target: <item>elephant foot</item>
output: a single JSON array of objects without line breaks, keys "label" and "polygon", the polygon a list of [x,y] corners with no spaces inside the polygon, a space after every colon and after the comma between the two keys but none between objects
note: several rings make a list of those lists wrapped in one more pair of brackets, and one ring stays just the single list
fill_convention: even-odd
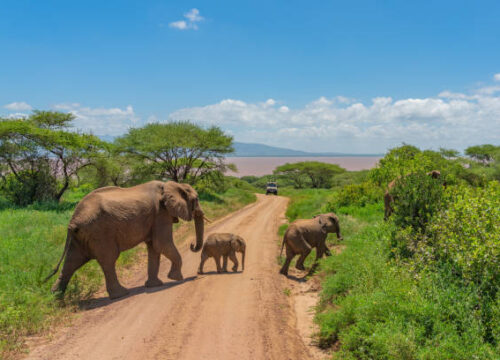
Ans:
[{"label": "elephant foot", "polygon": [[288,276],[288,271],[287,269],[283,269],[283,267],[280,271],[280,274],[287,276]]},{"label": "elephant foot", "polygon": [[184,279],[180,270],[175,271],[171,270],[168,275],[168,279],[169,278],[173,280],[180,281],[184,280]]},{"label": "elephant foot", "polygon": [[156,278],[157,279],[148,279],[145,283],[145,287],[155,287],[163,285],[163,283],[160,279]]},{"label": "elephant foot", "polygon": [[200,274],[200,275],[204,274],[204,272],[200,270],[198,270],[198,274]]},{"label": "elephant foot", "polygon": [[125,288],[123,287],[112,290],[108,290],[109,298],[111,299],[115,299],[123,297],[129,294],[129,291]]},{"label": "elephant foot", "polygon": [[233,272],[237,272],[237,267],[233,267],[232,270]]},{"label": "elephant foot", "polygon": [[305,268],[303,264],[296,264],[296,269],[301,270],[305,270]]}]

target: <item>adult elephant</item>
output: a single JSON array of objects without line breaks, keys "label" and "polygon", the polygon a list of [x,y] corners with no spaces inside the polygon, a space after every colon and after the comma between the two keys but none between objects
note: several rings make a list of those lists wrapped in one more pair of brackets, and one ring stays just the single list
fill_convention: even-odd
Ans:
[{"label": "adult elephant", "polygon": [[196,244],[191,244],[191,250],[197,252],[203,247],[204,215],[200,207],[197,193],[190,185],[173,182],[152,181],[131,188],[109,187],[100,188],[85,196],[77,206],[68,227],[65,249],[54,271],[47,279],[57,272],[62,261],[65,258],[61,273],[51,290],[64,292],[74,272],[91,259],[96,259],[104,273],[107,291],[111,299],[122,297],[129,292],[119,283],[114,265],[120,253],[143,242],[147,243],[148,257],[148,277],[145,287],[161,286],[162,282],[158,277],[161,253],[173,262],[168,277],[179,281],[184,280],[181,271],[182,259],[174,244],[172,228],[179,218],[188,221],[194,219],[196,232]]},{"label": "adult elephant", "polygon": [[[394,211],[392,204],[393,205],[395,199],[391,192],[394,188],[398,180],[402,178],[399,175],[397,178],[391,181],[388,185],[384,195],[384,220],[388,220]],[[437,170],[433,170],[429,172],[428,171],[427,175],[434,179],[437,179],[441,177],[441,172]],[[443,185],[446,189],[446,182],[443,182]]]},{"label": "adult elephant", "polygon": [[284,235],[281,252],[286,244],[286,260],[280,271],[281,274],[288,275],[288,270],[290,263],[295,256],[299,254],[300,256],[296,263],[296,268],[300,270],[305,270],[303,263],[306,258],[314,246],[316,249],[316,260],[320,259],[325,253],[328,257],[331,254],[326,245],[326,239],[329,233],[336,233],[338,239],[343,240],[340,231],[339,218],[333,213],[319,214],[312,219],[296,220],[290,225]]}]

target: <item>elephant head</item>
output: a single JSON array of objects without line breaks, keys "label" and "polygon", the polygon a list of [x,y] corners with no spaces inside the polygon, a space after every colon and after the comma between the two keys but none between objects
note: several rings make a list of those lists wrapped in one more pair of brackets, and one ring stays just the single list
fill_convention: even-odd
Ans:
[{"label": "elephant head", "polygon": [[168,181],[163,186],[161,202],[168,212],[173,218],[180,218],[186,221],[190,221],[194,219],[196,234],[196,244],[191,244],[190,248],[194,253],[202,249],[204,232],[204,214],[200,206],[197,192],[188,184],[182,184],[172,181]]},{"label": "elephant head", "polygon": [[234,236],[232,240],[231,241],[231,248],[236,252],[241,252],[242,254],[242,270],[244,270],[245,256],[246,249],[246,245],[245,240],[238,236]]},{"label": "elephant head", "polygon": [[321,214],[316,216],[321,227],[322,232],[326,234],[327,233],[336,233],[338,239],[341,240],[343,239],[341,235],[340,230],[339,220],[337,216],[333,213],[329,213],[325,214]]}]

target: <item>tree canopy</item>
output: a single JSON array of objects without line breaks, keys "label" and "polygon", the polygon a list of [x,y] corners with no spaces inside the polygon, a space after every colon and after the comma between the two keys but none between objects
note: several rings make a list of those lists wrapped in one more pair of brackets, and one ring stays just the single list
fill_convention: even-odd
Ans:
[{"label": "tree canopy", "polygon": [[345,172],[346,170],[335,164],[331,164],[315,161],[303,161],[305,162],[287,163],[277,167],[274,171],[275,174],[282,175],[287,175],[294,181],[295,187],[302,188],[307,180],[310,180],[312,188],[325,188],[330,187],[331,178],[335,175]]},{"label": "tree canopy", "polygon": [[228,165],[224,163],[224,155],[232,152],[232,137],[226,134],[219,128],[214,126],[206,129],[189,122],[174,122],[163,124],[157,123],[149,124],[141,128],[133,128],[125,135],[115,140],[118,153],[126,155],[136,160],[133,171],[137,173],[142,173],[145,177],[170,179],[179,182],[187,182],[193,184],[199,180],[217,174],[221,174],[228,169]]},{"label": "tree canopy", "polygon": [[82,168],[92,164],[92,160],[97,157],[104,144],[96,136],[69,131],[73,118],[72,114],[47,111],[34,111],[32,115],[27,118],[19,119],[0,119],[0,175],[2,179],[2,188],[14,202],[21,204],[28,203],[38,200],[45,200],[52,199],[59,200],[68,187],[72,176],[76,174]]}]

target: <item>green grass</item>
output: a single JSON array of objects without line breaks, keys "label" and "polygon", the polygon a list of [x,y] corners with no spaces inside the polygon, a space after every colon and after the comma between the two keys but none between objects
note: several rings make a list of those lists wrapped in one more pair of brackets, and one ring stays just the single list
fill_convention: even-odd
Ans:
[{"label": "green grass", "polygon": [[[80,301],[91,296],[103,284],[103,276],[96,262],[92,261],[76,272],[69,285],[64,300],[57,300],[49,290],[55,278],[45,283],[41,283],[57,262],[63,250],[67,226],[76,204],[90,189],[80,189],[68,192],[61,204],[50,203],[46,204],[37,204],[24,208],[13,207],[0,199],[0,352],[0,358],[21,350],[25,336],[41,332],[51,327],[54,323],[64,320],[70,312],[74,311]],[[216,194],[210,199],[201,199],[202,206],[208,218],[215,219],[254,201],[256,196],[247,189],[238,189],[232,188],[221,194]],[[122,269],[133,263],[137,255],[137,248],[122,253],[118,262],[118,268]]]}]

